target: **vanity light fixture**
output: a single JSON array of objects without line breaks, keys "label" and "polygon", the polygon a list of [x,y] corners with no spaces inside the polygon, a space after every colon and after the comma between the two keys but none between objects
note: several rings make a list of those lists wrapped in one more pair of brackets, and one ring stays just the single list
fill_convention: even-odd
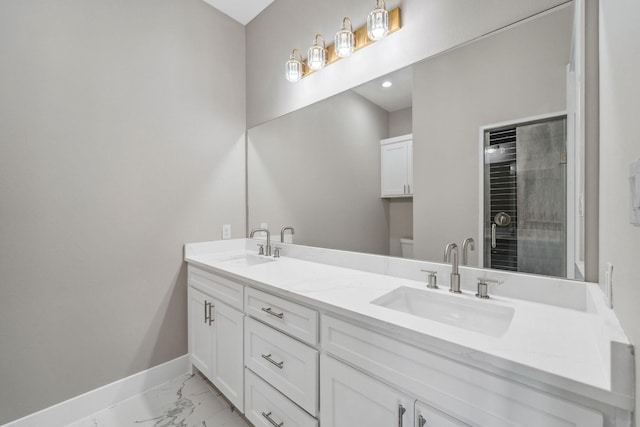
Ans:
[{"label": "vanity light fixture", "polygon": [[[376,8],[369,13],[367,20],[367,35],[370,40],[375,41],[382,39],[389,33],[389,14],[386,9],[386,5],[384,0],[376,0]],[[382,7],[379,7],[381,3]]]},{"label": "vanity light fixture", "polygon": [[[315,71],[319,70],[323,68],[326,62],[326,47],[324,37],[320,34],[316,34],[313,44],[308,51],[308,57],[307,61],[308,65],[311,69]],[[322,45],[319,44],[321,40]]]},{"label": "vanity light fixture", "polygon": [[285,78],[290,82],[297,82],[302,78],[303,74],[303,69],[304,65],[302,61],[302,57],[298,49],[293,49],[289,59],[285,65]]},{"label": "vanity light fixture", "polygon": [[[348,17],[344,17],[342,25],[342,28],[336,33],[335,38],[334,48],[335,52],[339,57],[344,58],[349,56],[353,53],[355,44],[354,37],[352,21]],[[348,23],[348,29],[346,28]]]},{"label": "vanity light fixture", "polygon": [[317,34],[314,39],[313,44],[309,49],[307,59],[303,60],[298,50],[294,49],[289,59],[286,63],[285,76],[288,81],[295,82],[321,69],[330,64],[350,55],[354,52],[361,49],[390,34],[400,29],[400,7],[387,11],[384,0],[376,0],[376,9],[369,14],[366,24],[354,30],[352,20],[346,16],[343,20],[342,26],[335,37],[335,42],[327,46],[324,38],[321,34]]}]

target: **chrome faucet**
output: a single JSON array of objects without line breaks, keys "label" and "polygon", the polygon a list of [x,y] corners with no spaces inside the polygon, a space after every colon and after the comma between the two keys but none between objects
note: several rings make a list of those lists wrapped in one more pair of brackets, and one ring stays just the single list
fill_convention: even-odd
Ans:
[{"label": "chrome faucet", "polygon": [[250,233],[250,238],[253,238],[256,232],[265,232],[266,234],[266,246],[264,255],[269,256],[271,256],[270,234],[269,230],[265,228],[255,228],[257,229],[253,229]]},{"label": "chrome faucet", "polygon": [[290,230],[292,235],[295,234],[295,231],[293,227],[291,226],[284,226],[281,230],[280,235],[280,239],[281,243],[284,243],[284,235],[286,230]]},{"label": "chrome faucet", "polygon": [[461,293],[460,288],[460,276],[458,270],[458,247],[455,243],[451,243],[446,246],[444,254],[444,262],[451,262],[452,266],[452,271],[450,275],[450,292],[455,293]]},{"label": "chrome faucet", "polygon": [[463,242],[462,249],[462,265],[467,265],[468,263],[468,252],[469,246],[472,251],[475,251],[475,242],[473,238],[469,237],[470,238],[466,238]]}]

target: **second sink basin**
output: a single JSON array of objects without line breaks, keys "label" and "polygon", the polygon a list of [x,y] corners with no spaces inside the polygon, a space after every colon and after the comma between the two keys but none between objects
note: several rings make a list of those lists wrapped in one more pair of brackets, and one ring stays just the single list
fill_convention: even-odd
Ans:
[{"label": "second sink basin", "polygon": [[248,267],[261,264],[273,262],[276,260],[269,257],[257,255],[245,254],[240,255],[225,259],[220,261],[221,264],[234,266],[241,267]]},{"label": "second sink basin", "polygon": [[373,304],[424,318],[471,331],[497,337],[503,335],[508,329],[514,314],[514,308],[487,303],[481,300],[474,301],[451,295],[445,295],[408,287],[400,287],[370,302]]}]

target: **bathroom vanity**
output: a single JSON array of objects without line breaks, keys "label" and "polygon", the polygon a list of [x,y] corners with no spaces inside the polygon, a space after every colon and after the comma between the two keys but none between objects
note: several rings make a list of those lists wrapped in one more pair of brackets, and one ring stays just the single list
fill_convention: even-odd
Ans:
[{"label": "bathroom vanity", "polygon": [[[448,292],[450,265],[278,243],[280,258],[258,255],[257,240],[239,239],[185,245],[185,259],[188,263],[189,301],[189,349],[191,362],[256,426],[308,427],[508,426],[547,427],[562,426],[597,427],[631,426],[633,402],[633,351],[612,310],[606,307],[598,284],[464,267],[460,267],[462,295]],[[488,299],[475,298],[479,279],[488,280]],[[425,269],[436,272],[439,289],[427,289]]]}]

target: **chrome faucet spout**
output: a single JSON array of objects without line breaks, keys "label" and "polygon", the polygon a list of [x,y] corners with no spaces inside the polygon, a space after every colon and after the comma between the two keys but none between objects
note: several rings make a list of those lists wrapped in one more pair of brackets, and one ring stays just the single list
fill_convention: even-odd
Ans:
[{"label": "chrome faucet spout", "polygon": [[255,228],[257,229],[253,229],[250,233],[250,238],[254,237],[255,233],[259,232],[263,232],[266,233],[266,244],[265,253],[263,253],[267,256],[271,256],[271,254],[270,233],[268,229],[264,228]]},{"label": "chrome faucet spout", "polygon": [[475,242],[473,238],[469,237],[470,238],[466,238],[463,242],[462,249],[462,265],[468,265],[468,248],[475,252]]},{"label": "chrome faucet spout", "polygon": [[281,243],[284,243],[284,235],[286,230],[290,230],[292,235],[295,234],[295,231],[293,227],[291,226],[285,226],[281,229],[280,238]]},{"label": "chrome faucet spout", "polygon": [[450,275],[450,292],[455,293],[461,293],[460,288],[460,276],[458,270],[458,247],[455,243],[451,243],[446,246],[444,253],[444,262],[451,262],[452,267],[452,271]]}]

